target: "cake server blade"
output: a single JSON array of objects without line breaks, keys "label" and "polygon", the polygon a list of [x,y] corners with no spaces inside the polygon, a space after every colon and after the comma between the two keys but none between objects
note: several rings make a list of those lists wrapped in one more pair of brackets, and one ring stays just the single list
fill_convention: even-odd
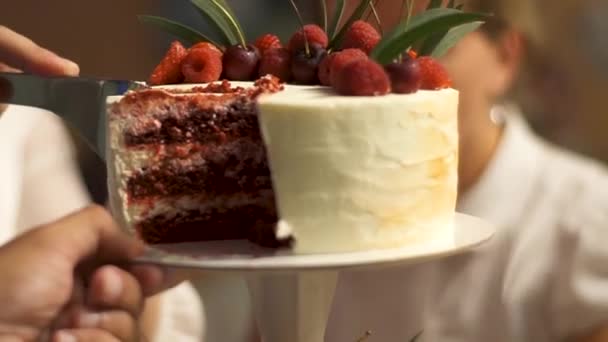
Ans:
[{"label": "cake server blade", "polygon": [[141,82],[122,80],[106,80],[77,77],[43,77],[29,74],[11,73],[0,73],[0,103],[6,103],[43,108],[56,114],[75,130],[97,154],[105,160],[106,114],[106,100],[108,96],[121,95],[130,90],[146,86]]}]

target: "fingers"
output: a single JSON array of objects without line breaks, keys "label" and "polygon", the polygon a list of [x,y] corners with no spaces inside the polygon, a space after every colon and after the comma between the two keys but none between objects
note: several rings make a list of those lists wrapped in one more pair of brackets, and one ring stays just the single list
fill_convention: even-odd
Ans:
[{"label": "fingers", "polygon": [[91,279],[89,289],[87,295],[87,304],[97,309],[102,309],[121,310],[125,311],[134,317],[138,317],[141,313],[143,308],[144,299],[140,285],[135,277],[127,272],[114,266],[104,266],[95,271]]},{"label": "fingers", "polygon": [[48,76],[60,75],[75,76],[79,74],[79,66],[73,62],[58,56],[50,51],[39,46],[29,39],[5,27],[0,25],[0,61],[9,65],[10,67],[32,73]]},{"label": "fingers", "polygon": [[87,259],[94,259],[97,264],[129,261],[143,253],[144,247],[141,242],[129,236],[118,228],[110,215],[102,206],[91,206],[52,224],[46,229],[38,230],[40,241],[47,246],[71,246],[61,251],[75,265]]},{"label": "fingers", "polygon": [[15,73],[23,72],[21,70],[14,68],[4,63],[0,62],[0,72]]},{"label": "fingers", "polygon": [[[55,333],[51,341],[54,342],[122,342],[117,337],[106,331],[95,329],[72,329],[70,330],[63,330]],[[135,341],[133,340],[122,340],[125,341]]]},{"label": "fingers", "polygon": [[135,276],[141,285],[144,296],[149,297],[171,288],[188,279],[189,277],[187,273],[174,269],[169,269],[158,266],[148,265],[137,265],[130,267],[129,272]]},{"label": "fingers", "polygon": [[121,341],[137,341],[138,331],[137,321],[128,313],[124,311],[104,311],[106,312],[94,313],[84,313],[79,316],[76,321],[74,327],[78,329],[97,329],[106,331]]}]

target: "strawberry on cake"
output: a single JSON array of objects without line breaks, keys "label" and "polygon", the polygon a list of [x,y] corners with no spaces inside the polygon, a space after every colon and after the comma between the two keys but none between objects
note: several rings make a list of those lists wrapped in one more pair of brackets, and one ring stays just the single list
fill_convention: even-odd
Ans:
[{"label": "strawberry on cake", "polygon": [[[454,8],[434,8],[408,19],[384,38],[370,24],[361,20],[369,10],[370,3],[364,1],[339,29],[336,24],[329,27],[303,24],[284,47],[276,35],[266,34],[248,45],[230,8],[223,6],[224,21],[217,25],[224,33],[224,45],[178,25],[169,30],[193,41],[188,49],[176,40],[148,80],[152,88],[130,92],[125,97],[109,99],[108,114],[109,129],[108,162],[113,211],[125,226],[150,244],[225,239],[249,239],[263,246],[292,248],[296,253],[326,253],[391,248],[428,241],[449,242],[457,192],[458,140],[458,91],[451,89],[450,77],[434,56],[446,52],[459,36],[478,27],[483,15],[466,13]],[[166,28],[172,23],[154,16],[143,19]]]}]

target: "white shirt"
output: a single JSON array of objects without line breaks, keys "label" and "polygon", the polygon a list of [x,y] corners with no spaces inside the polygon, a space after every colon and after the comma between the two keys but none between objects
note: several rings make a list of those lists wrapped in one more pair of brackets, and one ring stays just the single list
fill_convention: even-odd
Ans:
[{"label": "white shirt", "polygon": [[494,158],[477,185],[461,198],[458,211],[487,219],[498,226],[498,232],[491,242],[467,254],[420,266],[343,274],[340,279],[326,341],[354,341],[368,329],[374,332],[370,341],[405,342],[424,329],[421,341],[442,342],[556,341],[608,322],[608,173],[600,164],[574,155],[547,144],[535,136],[517,113],[508,113],[504,135]]},{"label": "white shirt", "polygon": [[[28,229],[40,224],[47,223],[86,206],[90,203],[90,198],[82,181],[76,164],[74,147],[60,119],[51,113],[40,109],[10,105],[0,118],[0,245]],[[184,283],[162,295],[160,318],[157,328],[157,335],[153,341],[171,341],[198,342],[202,340],[203,332],[203,324],[202,309],[198,295],[188,283]]]}]

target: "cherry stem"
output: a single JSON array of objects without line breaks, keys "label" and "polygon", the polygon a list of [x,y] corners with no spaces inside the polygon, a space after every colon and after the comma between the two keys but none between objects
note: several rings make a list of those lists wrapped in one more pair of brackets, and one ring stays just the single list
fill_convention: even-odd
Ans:
[{"label": "cherry stem", "polygon": [[[381,35],[382,36],[384,36],[381,21],[375,6],[373,1],[374,0],[370,1],[370,7],[371,11],[374,15],[374,17]],[[376,0],[376,3],[380,2],[378,1],[380,0]]]},{"label": "cherry stem", "polygon": [[414,7],[415,7],[415,0],[408,0],[408,10],[406,20],[406,26],[408,26],[412,16]]},{"label": "cherry stem", "polygon": [[305,52],[307,57],[311,56],[310,50],[310,46],[308,40],[304,27],[304,22],[301,15],[299,10],[294,0],[290,0],[290,1],[295,12],[298,18],[299,23],[301,27],[302,33],[304,37],[305,47]]}]

